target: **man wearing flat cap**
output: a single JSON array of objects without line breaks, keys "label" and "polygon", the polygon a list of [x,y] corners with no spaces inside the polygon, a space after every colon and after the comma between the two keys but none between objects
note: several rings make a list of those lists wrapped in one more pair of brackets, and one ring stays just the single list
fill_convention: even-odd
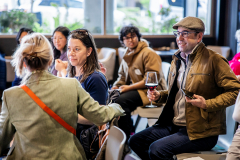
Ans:
[{"label": "man wearing flat cap", "polygon": [[[172,28],[178,30],[173,32],[176,37],[176,41],[178,45],[179,49],[174,55],[168,77],[168,90],[162,91],[148,91],[148,98],[158,103],[165,103],[163,110],[156,124],[132,136],[128,142],[133,151],[141,158],[145,160],[162,160],[173,159],[174,155],[184,153],[208,150],[212,149],[216,144],[218,139],[218,135],[222,134],[226,134],[226,115],[225,108],[234,104],[240,88],[240,84],[235,75],[230,68],[226,59],[214,51],[206,48],[202,40],[205,29],[204,23],[199,18],[193,17],[186,17],[174,25]],[[193,93],[192,96],[189,92]],[[186,94],[191,96],[185,96]]]}]

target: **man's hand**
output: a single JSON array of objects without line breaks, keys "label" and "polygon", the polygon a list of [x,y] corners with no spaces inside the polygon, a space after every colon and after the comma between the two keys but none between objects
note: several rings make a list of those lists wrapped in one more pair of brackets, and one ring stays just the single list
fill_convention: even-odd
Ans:
[{"label": "man's hand", "polygon": [[129,85],[123,85],[118,88],[122,91],[120,92],[123,93],[131,90]]},{"label": "man's hand", "polygon": [[157,101],[160,97],[160,93],[155,89],[152,91],[148,90],[147,93],[147,97],[148,97],[150,102],[153,101]]},{"label": "man's hand", "polygon": [[204,97],[194,94],[193,97],[196,99],[191,99],[185,96],[186,102],[189,103],[190,103],[194,106],[204,109],[206,109],[206,101]]}]

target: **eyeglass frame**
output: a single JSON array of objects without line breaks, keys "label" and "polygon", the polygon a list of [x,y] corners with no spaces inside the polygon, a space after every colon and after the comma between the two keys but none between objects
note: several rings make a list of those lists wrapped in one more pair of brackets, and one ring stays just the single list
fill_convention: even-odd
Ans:
[{"label": "eyeglass frame", "polygon": [[[55,41],[55,38],[57,41],[57,38],[51,37],[51,40],[54,41]],[[65,37],[63,38],[58,38],[58,40],[62,41]]]},{"label": "eyeglass frame", "polygon": [[[133,36],[129,37],[125,36],[123,37],[123,41],[129,41],[130,39],[134,40],[132,39],[138,36],[135,34]],[[125,38],[126,37],[128,38]]]},{"label": "eyeglass frame", "polygon": [[85,32],[86,35],[91,39],[89,35],[89,34],[88,30],[84,29],[77,29],[72,31],[71,30],[70,35],[74,33],[75,32],[80,34]]},{"label": "eyeglass frame", "polygon": [[[181,34],[183,36],[181,37],[187,38],[189,35],[189,33],[200,33],[197,31],[191,31],[193,32],[185,31],[180,32],[178,31],[173,31],[173,35],[176,37],[180,37]],[[183,35],[183,33],[186,33],[186,36]]]}]

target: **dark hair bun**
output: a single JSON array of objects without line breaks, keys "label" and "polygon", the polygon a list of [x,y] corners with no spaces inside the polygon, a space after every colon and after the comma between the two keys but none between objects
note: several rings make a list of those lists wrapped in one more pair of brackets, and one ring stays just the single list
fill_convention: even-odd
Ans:
[{"label": "dark hair bun", "polygon": [[42,66],[43,68],[42,63],[42,62],[40,58],[36,56],[27,56],[29,57],[25,57],[25,63],[31,68],[39,69],[43,69]]}]

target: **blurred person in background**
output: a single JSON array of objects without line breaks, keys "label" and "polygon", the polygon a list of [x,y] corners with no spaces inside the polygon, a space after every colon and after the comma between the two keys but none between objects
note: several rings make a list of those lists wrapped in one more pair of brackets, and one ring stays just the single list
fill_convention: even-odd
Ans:
[{"label": "blurred person in background", "polygon": [[55,68],[55,61],[59,59],[59,60],[64,61],[65,61],[65,65],[67,65],[67,41],[70,31],[67,27],[61,26],[60,26],[55,29],[51,38],[52,39],[52,43],[54,56],[54,60],[52,66],[50,68],[50,72],[56,76],[57,76],[57,70]]},{"label": "blurred person in background", "polygon": [[[26,28],[22,27],[24,28],[21,28],[17,34],[16,39],[17,45],[19,46],[23,37],[29,34],[33,33],[32,29]],[[12,81],[12,86],[16,86],[20,85],[20,84],[22,80],[22,79],[16,76],[16,75],[15,73],[15,78],[13,82]]]},{"label": "blurred person in background", "polygon": [[[229,64],[231,68],[237,77],[240,82],[240,52],[236,54],[230,62],[229,60]],[[237,41],[237,45],[238,43],[237,47],[237,51],[240,51],[239,48],[240,48],[239,44],[240,45],[239,41],[240,43],[240,30],[237,30],[235,36],[235,37]]]}]

